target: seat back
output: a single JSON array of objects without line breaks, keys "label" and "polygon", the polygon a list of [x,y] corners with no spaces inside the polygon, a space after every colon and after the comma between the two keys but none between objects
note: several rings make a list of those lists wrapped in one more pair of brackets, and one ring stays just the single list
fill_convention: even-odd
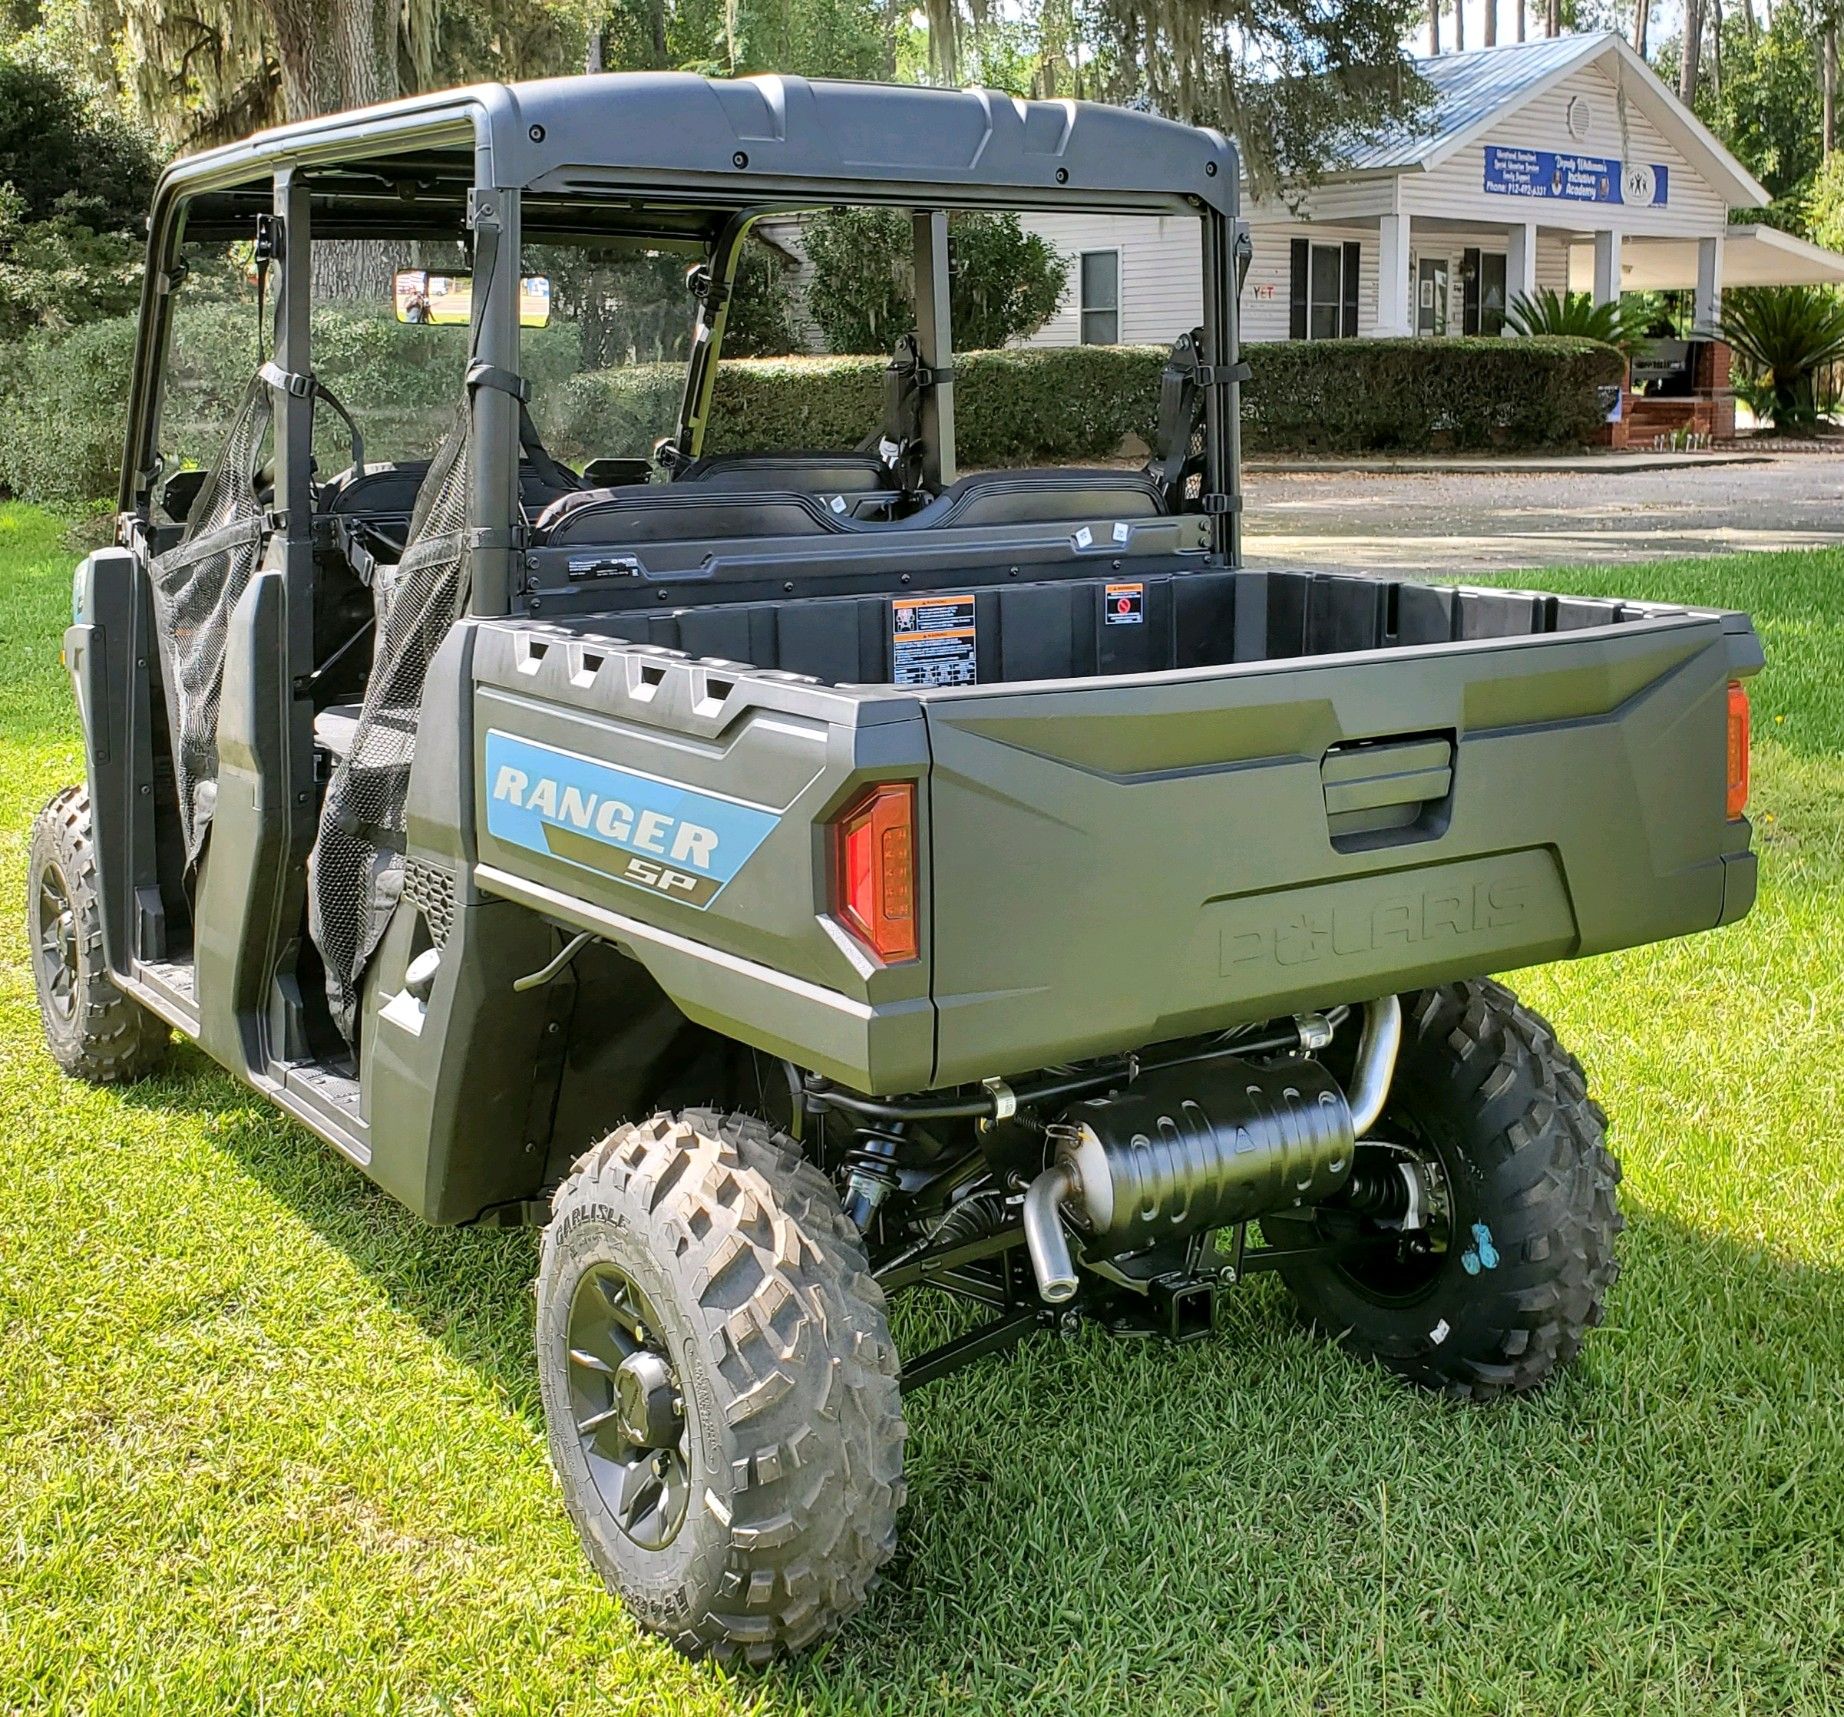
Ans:
[{"label": "seat back", "polygon": [[1167,511],[1159,486],[1141,473],[1110,469],[1023,469],[981,472],[964,477],[922,509],[895,524],[898,529],[961,528],[1022,524],[1145,519],[1160,517]]},{"label": "seat back", "polygon": [[532,533],[535,543],[547,545],[590,543],[620,546],[660,542],[834,534],[845,531],[844,514],[816,496],[787,491],[705,490],[703,484],[685,488],[675,485],[631,486],[567,495],[541,512]]},{"label": "seat back", "polygon": [[894,489],[894,482],[887,464],[870,452],[794,452],[786,453],[740,453],[701,457],[676,477],[675,484],[702,484],[706,489],[789,490],[825,495],[863,493]]}]

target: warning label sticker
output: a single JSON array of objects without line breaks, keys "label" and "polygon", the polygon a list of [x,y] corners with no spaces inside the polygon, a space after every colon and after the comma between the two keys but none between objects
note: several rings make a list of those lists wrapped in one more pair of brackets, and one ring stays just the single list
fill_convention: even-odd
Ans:
[{"label": "warning label sticker", "polygon": [[1143,625],[1145,614],[1145,586],[1141,583],[1111,583],[1105,587],[1104,602],[1104,622],[1110,625]]},{"label": "warning label sticker", "polygon": [[974,684],[977,678],[977,634],[975,601],[972,595],[895,598],[892,607],[892,680],[896,686],[945,686]]}]

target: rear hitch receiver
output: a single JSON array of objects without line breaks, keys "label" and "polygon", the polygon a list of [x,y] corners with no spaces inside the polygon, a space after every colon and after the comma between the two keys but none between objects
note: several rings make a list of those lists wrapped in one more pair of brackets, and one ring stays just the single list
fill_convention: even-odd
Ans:
[{"label": "rear hitch receiver", "polygon": [[1200,1067],[1173,1066],[1141,1079],[1117,1094],[1075,1103],[1048,1129],[1057,1159],[1031,1182],[1023,1204],[1024,1238],[1042,1300],[1057,1305],[1072,1298],[1079,1284],[1064,1217],[1069,1217],[1103,1252],[1122,1252],[1153,1242],[1244,1222],[1281,1209],[1326,1202],[1350,1179],[1357,1142],[1375,1125],[1387,1101],[1401,1039],[1401,1003],[1392,995],[1368,1004],[1348,1092],[1315,1060],[1266,1065],[1228,1058]]}]

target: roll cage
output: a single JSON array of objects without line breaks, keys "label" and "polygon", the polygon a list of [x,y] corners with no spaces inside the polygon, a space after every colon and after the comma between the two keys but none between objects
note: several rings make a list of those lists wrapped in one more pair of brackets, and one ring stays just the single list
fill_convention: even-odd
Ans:
[{"label": "roll cage", "polygon": [[[684,463],[700,454],[735,265],[752,226],[766,216],[833,206],[893,205],[915,210],[919,355],[936,381],[923,398],[930,478],[953,480],[953,393],[944,216],[949,209],[1074,210],[1191,216],[1202,222],[1204,492],[1213,498],[1215,548],[1232,562],[1237,556],[1238,391],[1233,252],[1238,193],[1237,154],[1223,137],[1139,113],[1072,102],[1028,102],[992,92],[855,85],[778,76],[724,83],[682,73],[634,73],[471,87],[286,126],[176,163],[156,191],[119,505],[128,528],[151,517],[160,370],[183,239],[252,240],[272,253],[275,267],[276,517],[304,530],[313,504],[306,455],[312,361],[307,270],[288,266],[320,240],[373,237],[461,240],[475,249],[474,360],[500,372],[518,374],[517,277],[524,243],[696,244],[708,255],[711,286],[700,305],[674,446]],[[501,388],[473,389],[472,611],[506,614],[516,589],[518,402]]]}]

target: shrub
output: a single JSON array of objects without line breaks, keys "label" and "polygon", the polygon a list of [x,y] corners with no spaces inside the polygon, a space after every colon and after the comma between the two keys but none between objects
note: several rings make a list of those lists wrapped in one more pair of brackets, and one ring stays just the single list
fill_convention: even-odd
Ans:
[{"label": "shrub", "polygon": [[1517,295],[1506,317],[1509,324],[1517,333],[1527,336],[1558,336],[1592,340],[1616,347],[1629,356],[1648,335],[1657,307],[1646,297],[1627,296],[1597,304],[1588,292],[1560,292],[1546,287],[1533,296]]},{"label": "shrub", "polygon": [[[1244,447],[1253,452],[1568,447],[1590,440],[1601,419],[1596,388],[1619,380],[1623,361],[1610,347],[1574,339],[1345,340],[1246,347],[1253,374],[1243,393]],[[1149,444],[1155,427],[1164,348],[1093,346],[957,354],[956,419],[959,460],[969,468],[1092,459],[1115,453],[1129,435]],[[132,356],[133,325],[124,317],[56,337],[40,332],[0,355],[0,484],[26,499],[70,503],[114,494]],[[397,326],[380,313],[318,312],[315,333],[320,372],[354,412],[376,457],[424,453],[457,396],[464,331]],[[850,448],[881,427],[884,360],[878,356],[735,359],[719,365],[707,450]],[[645,452],[676,423],[684,377],[682,364],[655,364],[578,374],[576,332],[556,327],[527,335],[523,365],[534,381],[533,411],[548,447],[565,460]],[[180,311],[181,393],[207,447],[230,414],[255,364],[248,308],[206,303]],[[339,426],[327,421],[319,445],[323,461],[339,458]]]},{"label": "shrub", "polygon": [[123,448],[128,380],[132,369],[134,326],[132,319],[120,318],[88,324],[62,335],[39,329],[0,356],[0,485],[18,497],[45,504],[77,505],[115,497]]},{"label": "shrub", "polygon": [[80,216],[81,204],[66,201],[50,219],[31,221],[24,218],[24,198],[9,184],[0,181],[0,340],[15,340],[34,327],[62,328],[130,313],[139,300],[144,244],[124,234],[94,231]]},{"label": "shrub", "polygon": [[1831,291],[1814,287],[1732,288],[1722,300],[1721,333],[1734,352],[1750,388],[1750,407],[1771,417],[1776,432],[1807,430],[1817,425],[1821,413],[1816,381],[1823,368],[1844,358],[1844,301]]},{"label": "shrub", "polygon": [[54,69],[0,52],[0,181],[10,183],[21,197],[24,221],[49,220],[73,202],[84,206],[87,225],[98,232],[139,232],[159,169],[147,137],[90,101],[76,79]]},{"label": "shrub", "polygon": [[[955,358],[956,441],[961,463],[984,466],[1097,457],[1113,452],[1125,435],[1151,436],[1165,351],[1148,347],[1083,347],[960,353]],[[705,446],[712,453],[760,449],[822,449],[854,446],[881,427],[884,359],[865,355],[729,361],[720,363]],[[552,449],[565,459],[645,452],[675,425],[684,372],[678,365],[648,365],[576,377],[554,417],[540,417]]]},{"label": "shrub", "polygon": [[[1488,339],[1280,342],[1246,347],[1253,375],[1243,394],[1244,445],[1248,450],[1345,452],[1580,445],[1592,438],[1602,418],[1595,389],[1620,380],[1623,360],[1608,346],[1573,339]],[[1091,346],[956,354],[955,412],[959,459],[967,467],[1106,457],[1130,435],[1149,443],[1156,423],[1164,348]],[[706,446],[710,452],[855,445],[881,423],[882,359],[831,356],[720,364]],[[566,459],[644,451],[672,426],[681,377],[677,366],[645,366],[576,378],[558,425],[557,452]]]},{"label": "shrub", "polygon": [[1588,340],[1540,336],[1510,339],[1490,337],[1277,343],[1250,348],[1253,378],[1244,395],[1244,445],[1249,451],[1411,451],[1578,446],[1593,439],[1603,417],[1596,389],[1621,381],[1625,361],[1612,347]]},{"label": "shrub", "polygon": [[[814,271],[808,290],[808,309],[831,351],[842,354],[888,354],[896,338],[916,325],[911,218],[898,210],[849,208],[826,211],[805,228],[804,243]],[[957,341],[971,350],[996,349],[1036,331],[1053,315],[1067,288],[1069,264],[1044,238],[1024,230],[1016,215],[957,212],[949,216],[951,313]]]}]

